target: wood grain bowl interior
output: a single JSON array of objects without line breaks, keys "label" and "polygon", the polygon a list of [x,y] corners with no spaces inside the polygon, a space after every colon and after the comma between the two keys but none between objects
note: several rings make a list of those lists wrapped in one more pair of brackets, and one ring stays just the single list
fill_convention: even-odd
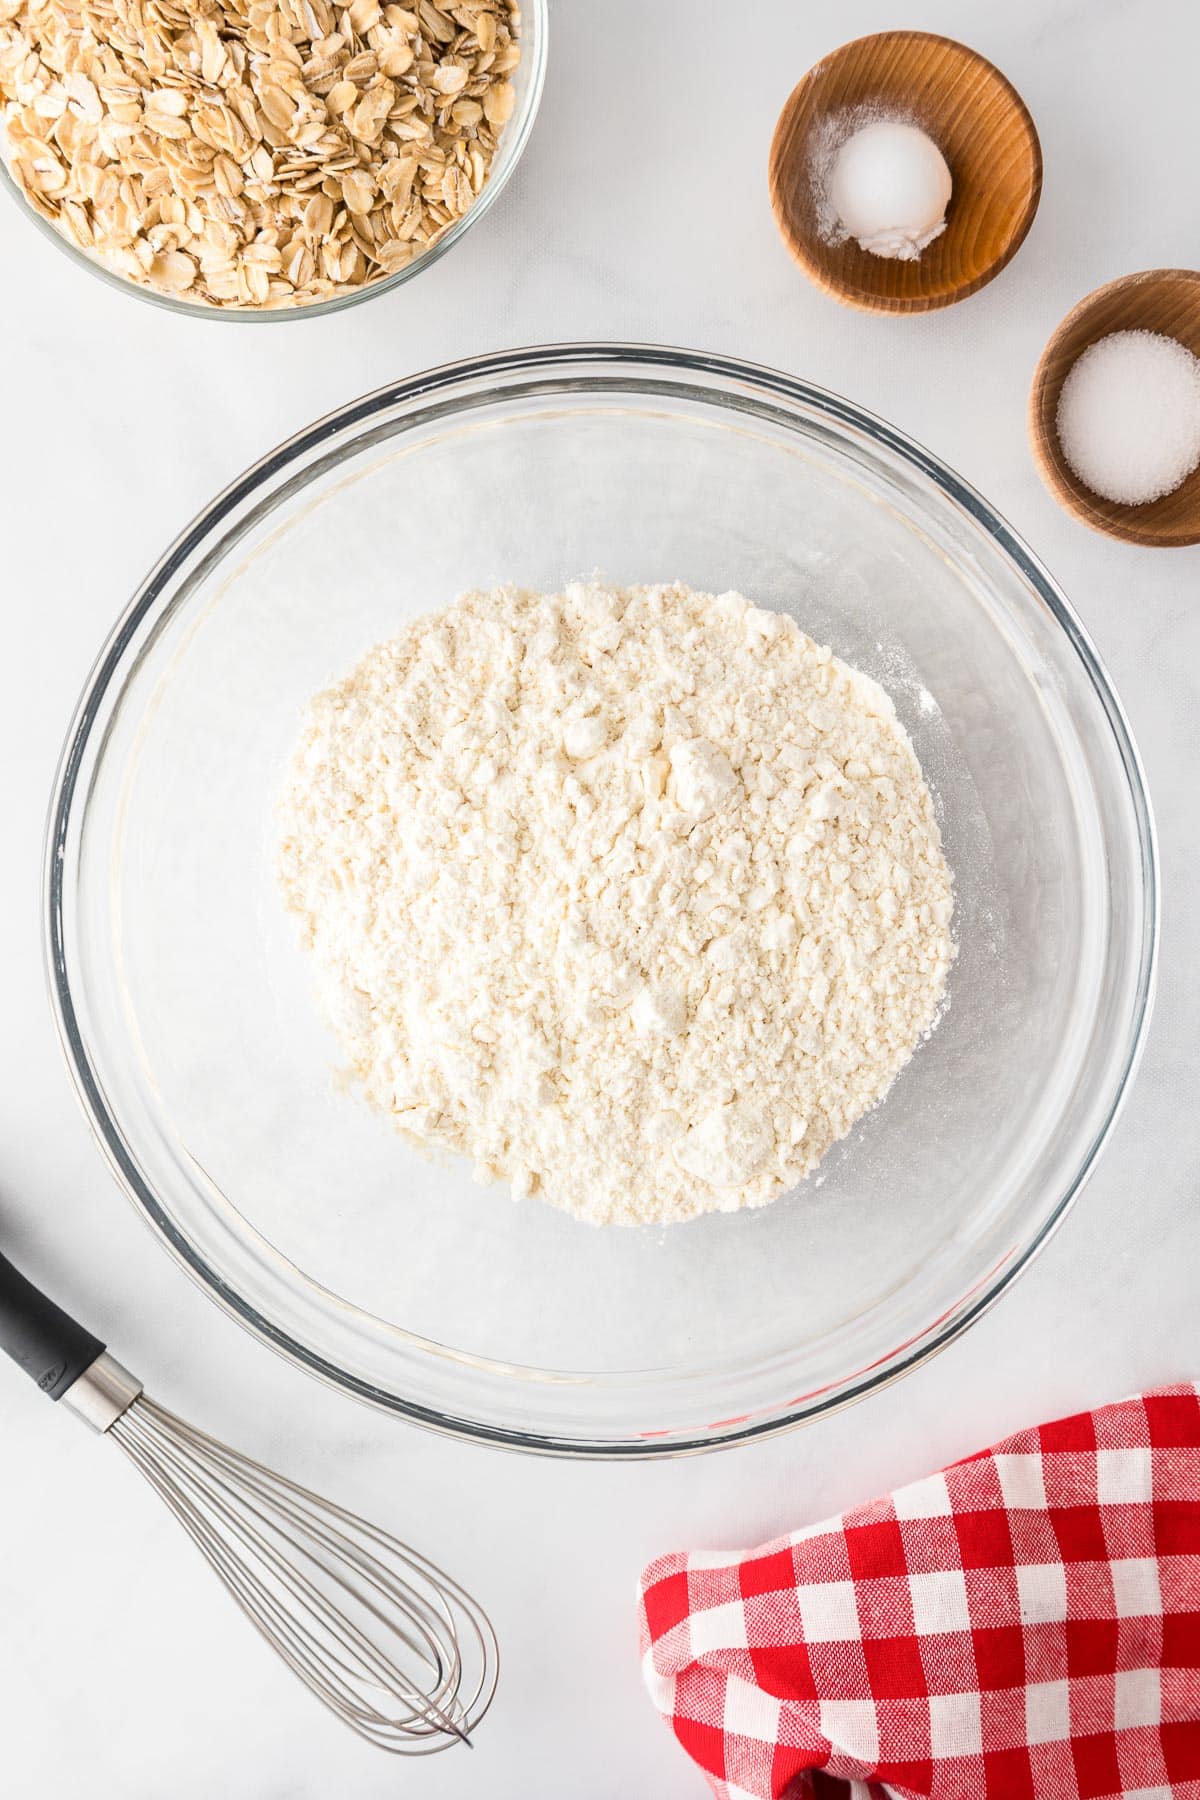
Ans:
[{"label": "wood grain bowl interior", "polygon": [[[841,47],[809,71],[790,95],[776,126],[769,162],[770,194],[777,224],[792,254],[815,283],[841,301],[870,311],[917,312],[949,305],[977,291],[998,274],[1020,247],[1036,212],[1042,184],[1042,157],[1037,133],[1027,108],[1007,79],[981,55],[952,40],[924,32],[894,31],[858,39]],[[862,250],[854,240],[831,246],[820,237],[812,160],[817,131],[827,119],[849,118],[859,108],[916,123],[938,144],[950,168],[953,184],[946,229],[914,262],[886,259]]]},{"label": "wood grain bowl interior", "polygon": [[1196,470],[1174,491],[1153,502],[1132,506],[1107,500],[1090,491],[1065,461],[1057,431],[1058,406],[1065,377],[1084,350],[1113,331],[1148,330],[1172,337],[1200,357],[1200,270],[1159,269],[1129,275],[1093,291],[1068,314],[1050,340],[1039,363],[1031,390],[1029,423],[1032,446],[1040,472],[1053,494],[1068,511],[1099,532],[1138,545],[1166,548],[1200,544],[1200,469]]}]

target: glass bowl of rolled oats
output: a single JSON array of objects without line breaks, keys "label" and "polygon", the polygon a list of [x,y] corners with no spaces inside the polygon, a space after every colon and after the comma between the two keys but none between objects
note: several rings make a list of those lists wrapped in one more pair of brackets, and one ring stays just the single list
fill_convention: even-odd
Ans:
[{"label": "glass bowl of rolled oats", "polygon": [[287,318],[339,310],[403,283],[444,254],[495,201],[524,151],[540,99],[545,64],[547,0],[348,0],[36,0],[0,0],[0,179],[46,235],[101,278],[154,303],[198,316],[244,320]]}]

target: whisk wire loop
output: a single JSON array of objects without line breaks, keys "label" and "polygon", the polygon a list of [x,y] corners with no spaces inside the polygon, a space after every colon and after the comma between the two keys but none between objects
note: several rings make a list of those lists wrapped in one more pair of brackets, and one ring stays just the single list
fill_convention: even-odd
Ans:
[{"label": "whisk wire loop", "polygon": [[164,1500],[247,1617],[314,1694],[361,1737],[395,1754],[428,1755],[468,1736],[491,1705],[498,1674],[498,1651],[492,1625],[476,1602],[439,1568],[383,1531],[192,1427],[143,1393],[113,1425],[110,1434]]},{"label": "whisk wire loop", "polygon": [[[274,1579],[313,1612],[334,1642],[362,1659],[363,1666],[381,1687],[411,1692],[419,1711],[436,1711],[436,1703],[414,1690],[407,1677],[360,1632],[355,1631],[335,1611],[318,1589],[282,1558],[262,1534],[229,1509],[222,1496],[206,1478],[205,1471],[184,1448],[183,1453],[191,1479],[207,1505],[246,1548],[265,1563]],[[262,1606],[277,1629],[294,1642],[296,1635],[290,1616],[260,1580],[236,1563],[232,1566],[220,1538],[214,1538],[204,1519],[172,1483],[205,1545],[218,1558],[223,1579],[235,1584],[240,1598],[248,1596]],[[413,1650],[422,1655],[436,1678],[444,1674],[436,1640],[428,1630],[421,1646],[398,1625],[395,1633]],[[356,1601],[364,1604],[382,1625],[390,1621],[356,1589],[339,1580],[335,1563],[325,1572]],[[263,1528],[278,1530],[278,1524],[257,1507],[246,1507]],[[420,1605],[419,1595],[395,1595],[402,1604]],[[438,1684],[439,1695],[443,1685],[452,1691],[457,1684],[457,1666],[450,1681]],[[354,1707],[353,1693],[343,1690],[342,1699],[347,1706]],[[443,1716],[436,1721],[451,1732],[458,1728]],[[337,1667],[346,1674],[353,1672],[345,1660],[338,1658]],[[339,1546],[324,1533],[326,1547],[336,1552]],[[224,1453],[226,1462],[236,1468],[236,1453]],[[247,1460],[246,1471],[248,1484],[254,1468]],[[252,1484],[260,1491],[267,1486],[260,1479]],[[301,1543],[292,1546],[308,1555]]]}]

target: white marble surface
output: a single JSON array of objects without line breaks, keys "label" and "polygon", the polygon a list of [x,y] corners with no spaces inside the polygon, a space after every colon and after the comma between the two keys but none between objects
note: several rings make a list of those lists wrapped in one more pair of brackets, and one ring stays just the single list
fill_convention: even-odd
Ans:
[{"label": "white marble surface", "polygon": [[[638,1684],[632,1584],[645,1557],[674,1545],[750,1542],[898,1483],[1025,1422],[1199,1370],[1200,1140],[1189,1062],[1200,989],[1200,893],[1194,828],[1200,732],[1200,550],[1151,554],[1094,537],[1062,515],[1040,485],[1025,445],[1024,396],[1041,345],[1066,308],[1098,282],[1139,267],[1200,262],[1194,82],[1200,22],[1193,0],[915,0],[899,14],[882,0],[557,0],[545,105],[527,157],[493,216],[419,283],[346,316],[273,330],[193,325],[107,291],[55,252],[6,204],[0,211],[0,325],[5,453],[0,743],[4,1000],[0,1006],[0,1244],[110,1340],[167,1403],[365,1510],[400,1522],[488,1598],[505,1646],[504,1686],[476,1749],[401,1770],[328,1721],[245,1629],[154,1498],[109,1447],[90,1439],[15,1376],[0,1380],[0,1791],[13,1800],[292,1800],[541,1795],[699,1800],[705,1786],[654,1718]],[[966,1340],[902,1385],[822,1425],[762,1446],[674,1464],[610,1467],[542,1463],[432,1439],[322,1390],[242,1334],[175,1270],[106,1175],[69,1091],[43,996],[38,865],[44,812],[63,726],[101,637],[156,552],[212,493],[286,433],[384,380],[481,348],[584,336],[666,340],[740,354],[802,372],[893,419],[967,474],[1025,534],[1066,586],[1107,660],[1145,756],[1161,829],[1165,896],[1160,1002],[1140,1080],[1096,1178],[1037,1267]],[[899,22],[945,31],[975,44],[1009,73],[1033,110],[1046,152],[1045,198],[1026,247],[997,283],[960,308],[892,321],[845,313],[805,284],[775,237],[764,184],[771,124],[794,79],[840,40]]]}]

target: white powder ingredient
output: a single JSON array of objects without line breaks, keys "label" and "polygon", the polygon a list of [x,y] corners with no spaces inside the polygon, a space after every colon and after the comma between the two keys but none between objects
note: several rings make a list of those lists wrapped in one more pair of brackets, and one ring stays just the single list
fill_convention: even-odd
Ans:
[{"label": "white powder ingredient", "polygon": [[859,107],[824,116],[814,132],[808,155],[820,236],[833,246],[853,237],[864,250],[884,258],[914,261],[944,231],[952,190],[952,175],[939,147],[918,125],[867,107]]},{"label": "white powder ingredient", "polygon": [[844,233],[855,238],[865,251],[890,259],[917,260],[924,249],[945,230],[945,216],[952,190],[950,171],[937,145],[915,125],[896,121],[878,121],[856,132],[837,151],[830,176],[830,204]]},{"label": "white powder ingredient", "polygon": [[414,621],[313,702],[284,801],[279,875],[314,961],[320,1000],[365,1095],[417,1146],[469,1155],[481,1182],[507,1178],[516,1197],[537,1194],[592,1224],[666,1222],[766,1203],[797,1183],[884,1093],[935,1020],[952,958],[952,886],[929,793],[908,738],[882,688],[809,640],[787,616],[678,585],[619,589],[583,582],[549,597],[511,587],[467,594],[445,611]]},{"label": "white powder ingredient", "polygon": [[1063,454],[1079,480],[1103,498],[1126,505],[1146,504],[1174,490],[1200,463],[1200,360],[1174,338],[1146,330],[1128,330],[1110,334],[1089,346],[1069,369],[1060,394],[1056,427]]}]

